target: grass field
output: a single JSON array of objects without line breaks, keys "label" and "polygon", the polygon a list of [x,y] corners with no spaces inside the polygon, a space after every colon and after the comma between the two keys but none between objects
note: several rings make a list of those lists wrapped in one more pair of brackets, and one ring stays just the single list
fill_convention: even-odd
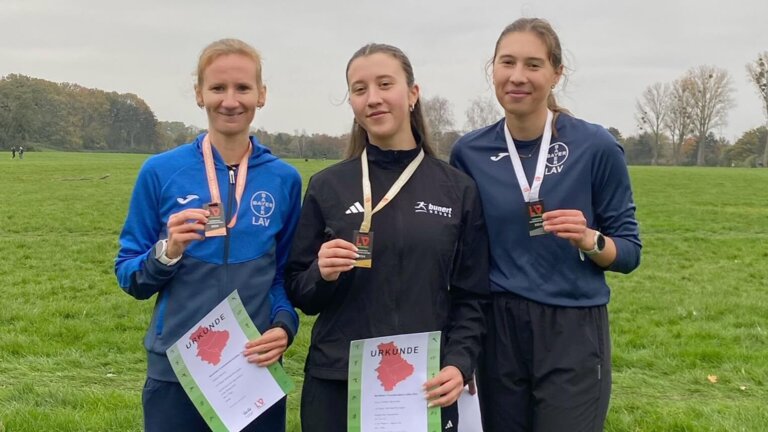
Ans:
[{"label": "grass field", "polygon": [[[613,341],[614,387],[607,431],[768,431],[768,170],[635,167],[631,169],[644,247],[642,267],[630,276],[610,275],[613,297],[610,306]],[[45,431],[141,431],[140,392],[145,372],[145,354],[141,343],[153,302],[139,302],[119,290],[113,274],[113,258],[135,176],[146,155],[59,153],[27,153],[24,161],[12,160],[5,153],[0,163],[0,324],[0,432]],[[303,317],[303,328],[286,356],[285,367],[300,386],[311,320]],[[298,391],[289,398],[289,431],[298,431]],[[304,179],[331,162],[291,161],[301,170]]]}]

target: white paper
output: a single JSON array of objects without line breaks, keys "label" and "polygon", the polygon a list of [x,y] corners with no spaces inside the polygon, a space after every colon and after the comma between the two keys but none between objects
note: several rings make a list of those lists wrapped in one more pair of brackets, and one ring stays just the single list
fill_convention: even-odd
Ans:
[{"label": "white paper", "polygon": [[[176,348],[194,384],[184,387],[194,402],[202,396],[228,431],[240,431],[271,406],[286,395],[268,369],[247,362],[243,352],[248,339],[227,298],[185,334],[169,351],[169,357],[174,358],[170,351]],[[210,422],[203,409],[198,408],[213,430],[221,428]],[[184,386],[183,378],[179,377]]]}]

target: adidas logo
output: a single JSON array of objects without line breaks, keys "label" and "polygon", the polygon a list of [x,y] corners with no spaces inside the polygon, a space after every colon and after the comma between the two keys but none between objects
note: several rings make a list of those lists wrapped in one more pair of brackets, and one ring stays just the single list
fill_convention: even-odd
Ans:
[{"label": "adidas logo", "polygon": [[363,207],[359,202],[355,202],[354,204],[349,207],[350,208],[346,210],[345,214],[354,214],[361,213],[365,212]]},{"label": "adidas logo", "polygon": [[447,430],[454,427],[453,426],[453,425],[451,420],[448,420],[448,422],[445,428],[443,429]]}]

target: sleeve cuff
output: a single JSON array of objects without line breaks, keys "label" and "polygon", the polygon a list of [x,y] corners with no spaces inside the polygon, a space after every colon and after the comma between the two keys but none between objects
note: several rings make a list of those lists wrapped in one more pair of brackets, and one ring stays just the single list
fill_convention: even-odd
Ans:
[{"label": "sleeve cuff", "polygon": [[294,316],[294,315],[287,311],[281,309],[276,315],[270,328],[281,328],[287,333],[288,337],[288,345],[291,345],[297,332],[298,328],[298,322]]}]

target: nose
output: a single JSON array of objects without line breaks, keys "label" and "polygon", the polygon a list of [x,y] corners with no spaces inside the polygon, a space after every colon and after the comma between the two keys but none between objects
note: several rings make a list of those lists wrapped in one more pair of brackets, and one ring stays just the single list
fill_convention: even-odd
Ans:
[{"label": "nose", "polygon": [[222,107],[229,108],[236,108],[238,105],[238,103],[235,92],[234,90],[230,90],[225,93],[222,103]]},{"label": "nose", "polygon": [[381,95],[378,89],[374,88],[373,88],[368,91],[368,95],[367,104],[369,106],[375,106],[383,102],[382,101]]},{"label": "nose", "polygon": [[516,65],[512,67],[510,73],[509,77],[509,81],[515,84],[522,84],[526,82],[527,78],[524,72],[524,66],[520,64],[516,64]]}]

